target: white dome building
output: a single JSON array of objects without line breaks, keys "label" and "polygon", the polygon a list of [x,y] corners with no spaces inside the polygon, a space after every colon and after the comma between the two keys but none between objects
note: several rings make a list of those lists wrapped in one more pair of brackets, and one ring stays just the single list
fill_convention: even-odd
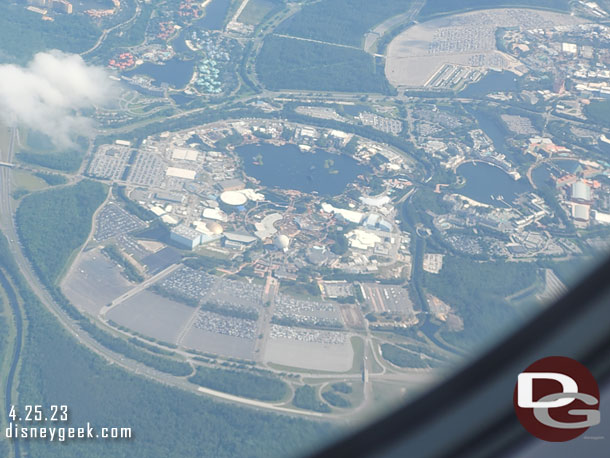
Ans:
[{"label": "white dome building", "polygon": [[207,224],[206,222],[206,227],[209,232],[216,235],[219,235],[223,233],[223,228],[219,223],[215,222],[208,222]]},{"label": "white dome building", "polygon": [[287,251],[290,244],[290,240],[286,235],[282,234],[279,235],[275,237],[274,243],[277,248],[285,252]]},{"label": "white dome building", "polygon": [[227,191],[220,194],[220,198],[223,203],[230,206],[241,206],[245,204],[249,199],[242,193],[238,191]]}]

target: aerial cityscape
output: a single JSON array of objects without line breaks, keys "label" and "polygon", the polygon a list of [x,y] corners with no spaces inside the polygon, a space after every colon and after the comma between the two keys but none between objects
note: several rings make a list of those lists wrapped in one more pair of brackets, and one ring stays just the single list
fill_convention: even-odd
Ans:
[{"label": "aerial cityscape", "polygon": [[[307,451],[348,427],[364,423],[423,392],[561,296],[598,262],[610,246],[610,1],[545,0],[539,2],[476,0],[463,7],[447,0],[299,0],[10,0],[0,10],[0,180],[0,304],[0,330],[17,342],[0,349],[6,392],[3,410],[25,398],[70,404],[75,418],[87,422],[96,403],[79,390],[98,379],[111,393],[100,395],[98,421],[107,421],[121,405],[146,405],[136,394],[115,395],[123,385],[165,399],[149,422],[162,422],[171,405],[194,405],[200,416],[230,418],[213,427],[257,438],[255,446],[214,452],[215,444],[204,438],[194,448],[211,447],[205,456],[283,456]],[[155,448],[170,434],[146,429],[134,406],[115,418],[135,427],[134,456],[159,456]],[[0,456],[64,456],[36,442],[0,443]],[[258,414],[294,440],[264,448],[274,440],[256,428]],[[74,444],[73,456],[114,456],[117,444],[89,455],[85,444]],[[191,454],[176,436],[174,446],[178,457]],[[58,376],[49,361],[70,361]],[[76,76],[64,85],[61,69],[73,69]],[[186,442],[197,435],[195,428],[182,433]],[[176,412],[167,421],[173,425],[183,414]],[[31,102],[13,97],[31,92]]]}]

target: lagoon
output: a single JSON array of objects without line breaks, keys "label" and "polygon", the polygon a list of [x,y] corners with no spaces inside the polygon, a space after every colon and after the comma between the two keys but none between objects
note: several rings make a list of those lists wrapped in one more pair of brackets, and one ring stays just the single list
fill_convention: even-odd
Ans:
[{"label": "lagoon", "polygon": [[335,154],[318,148],[312,152],[303,152],[295,145],[289,144],[278,146],[263,143],[238,146],[234,151],[241,157],[246,174],[259,180],[263,186],[274,188],[297,190],[308,193],[315,192],[325,196],[335,196],[344,192],[348,184],[355,181],[358,175],[369,172],[369,168],[360,164],[353,158],[344,154]]},{"label": "lagoon", "polygon": [[457,192],[482,203],[495,206],[505,206],[499,201],[495,199],[501,195],[506,202],[511,203],[515,200],[518,195],[531,190],[531,188],[527,182],[521,181],[516,181],[507,173],[498,167],[486,163],[478,162],[468,162],[459,166],[457,170],[459,175],[463,176],[466,180],[465,185]]},{"label": "lagoon", "polygon": [[164,83],[176,88],[183,88],[190,80],[193,74],[195,61],[185,61],[175,57],[162,64],[157,64],[149,62],[142,64],[135,69],[125,73],[127,76],[140,75],[145,75],[153,78],[155,86],[160,86]]}]

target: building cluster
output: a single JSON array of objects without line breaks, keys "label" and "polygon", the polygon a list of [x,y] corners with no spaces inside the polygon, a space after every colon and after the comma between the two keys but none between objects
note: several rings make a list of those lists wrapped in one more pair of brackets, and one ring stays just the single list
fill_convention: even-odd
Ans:
[{"label": "building cluster", "polygon": [[602,97],[610,97],[610,27],[603,24],[578,24],[578,25],[543,28],[512,30],[505,32],[504,39],[507,49],[529,68],[533,69],[544,68],[552,69],[555,79],[554,92],[564,99],[570,99],[571,93],[587,97],[595,96]]},{"label": "building cluster", "polygon": [[67,14],[73,14],[73,4],[66,0],[27,0],[28,5],[29,5],[40,10],[34,10],[34,11],[44,15],[46,15],[48,11],[43,8],[56,12]]}]

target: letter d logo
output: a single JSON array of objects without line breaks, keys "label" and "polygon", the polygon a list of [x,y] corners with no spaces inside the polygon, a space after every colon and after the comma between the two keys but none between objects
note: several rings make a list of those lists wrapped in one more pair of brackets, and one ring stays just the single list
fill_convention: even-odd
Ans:
[{"label": "letter d logo", "polygon": [[515,411],[520,422],[527,431],[542,440],[554,442],[562,442],[574,439],[584,433],[590,427],[600,423],[599,406],[599,389],[596,381],[587,368],[571,358],[555,356],[544,358],[535,362],[517,376],[517,382],[513,395]]}]

